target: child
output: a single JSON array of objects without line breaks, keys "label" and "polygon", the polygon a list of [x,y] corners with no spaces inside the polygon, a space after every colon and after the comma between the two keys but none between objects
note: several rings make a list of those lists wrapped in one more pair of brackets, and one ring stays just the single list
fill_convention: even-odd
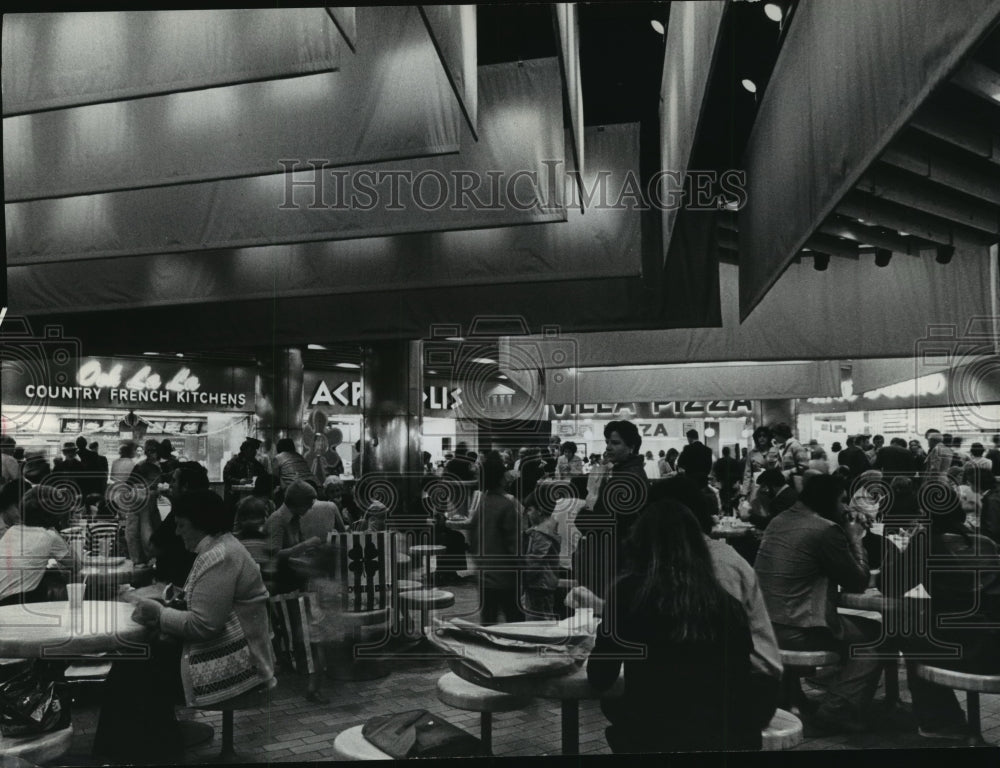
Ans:
[{"label": "child", "polygon": [[552,508],[533,494],[526,501],[528,519],[532,526],[526,533],[525,559],[527,567],[524,572],[524,593],[522,601],[527,614],[546,619],[556,619],[555,594],[558,583],[559,559],[561,540],[557,530],[557,523],[552,517]]},{"label": "child", "polygon": [[268,513],[268,502],[264,499],[254,496],[247,496],[242,499],[237,506],[237,525],[238,529],[235,535],[249,552],[258,565],[263,565],[269,562],[266,537],[263,531],[264,523]]}]

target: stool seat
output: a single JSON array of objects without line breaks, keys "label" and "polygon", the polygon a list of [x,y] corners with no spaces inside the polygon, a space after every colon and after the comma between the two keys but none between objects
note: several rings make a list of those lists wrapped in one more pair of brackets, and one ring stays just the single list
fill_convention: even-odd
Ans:
[{"label": "stool seat", "polygon": [[20,738],[0,736],[0,753],[3,757],[18,758],[37,764],[46,764],[56,761],[69,750],[74,732],[71,725],[63,729],[38,735]]},{"label": "stool seat", "polygon": [[433,589],[419,589],[400,593],[399,597],[400,603],[406,607],[425,609],[439,609],[453,606],[455,601],[454,594],[443,590]]},{"label": "stool seat", "polygon": [[464,680],[452,672],[448,672],[437,680],[437,691],[439,700],[450,706],[468,711],[487,712],[504,712],[525,708],[530,703],[529,699],[504,693],[479,686]]},{"label": "stool seat", "polygon": [[69,665],[65,670],[64,675],[67,681],[76,680],[91,680],[104,678],[111,672],[112,662],[97,662],[95,663],[79,663]]},{"label": "stool seat", "polygon": [[946,669],[925,664],[918,664],[916,668],[917,676],[927,681],[955,689],[983,693],[1000,693],[1000,675],[981,675]]},{"label": "stool seat", "polygon": [[781,660],[784,666],[795,667],[818,667],[838,664],[840,661],[840,657],[838,653],[831,651],[794,651],[779,649]]},{"label": "stool seat", "polygon": [[222,712],[222,741],[221,758],[225,760],[233,760],[236,756],[233,743],[234,737],[233,712],[240,710],[258,709],[267,710],[270,705],[271,693],[277,684],[277,679],[272,679],[273,684],[269,687],[263,684],[245,693],[217,703],[194,707],[196,710]]},{"label": "stool seat", "polygon": [[423,585],[421,582],[407,579],[398,579],[396,582],[400,591],[408,591],[416,589],[422,589]]},{"label": "stool seat", "polygon": [[344,624],[350,627],[359,627],[370,626],[385,623],[389,620],[389,608],[383,608],[370,611],[349,611],[340,613],[339,618]]},{"label": "stool seat", "polygon": [[336,736],[333,746],[334,752],[339,759],[352,761],[365,760],[392,760],[391,756],[383,752],[369,742],[362,734],[363,726],[359,725],[349,728]]},{"label": "stool seat", "polygon": [[778,708],[767,727],[762,732],[762,751],[779,751],[789,749],[803,742],[803,725],[799,718],[784,710]]}]

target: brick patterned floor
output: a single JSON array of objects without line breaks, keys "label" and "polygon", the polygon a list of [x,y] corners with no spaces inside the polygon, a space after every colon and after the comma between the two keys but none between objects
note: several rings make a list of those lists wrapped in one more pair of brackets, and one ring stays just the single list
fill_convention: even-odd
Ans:
[{"label": "brick patterned floor", "polygon": [[[305,700],[306,679],[290,671],[281,674],[269,711],[244,711],[235,713],[235,743],[242,762],[272,763],[334,760],[333,741],[342,730],[362,724],[375,715],[424,707],[479,736],[479,713],[456,710],[439,702],[436,695],[436,680],[448,670],[444,661],[420,665],[407,661],[394,663],[387,678],[363,682],[324,681],[324,693],[331,699],[328,705],[316,705]],[[538,699],[524,710],[495,714],[493,728],[494,753],[500,757],[560,755],[560,703]],[[912,726],[908,729],[885,727],[868,734],[807,738],[795,751],[947,747],[949,743],[921,738]],[[74,737],[71,751],[59,761],[60,766],[93,765],[89,757],[98,711],[96,704],[81,703],[74,706]],[[611,754],[603,735],[607,724],[597,701],[583,701],[580,706],[580,754]],[[186,753],[187,764],[202,764],[214,760],[220,749],[221,714],[181,710],[180,717],[209,723],[217,730],[214,741]],[[987,743],[1000,744],[1000,696],[981,696],[982,729]],[[455,607],[440,612],[440,616],[474,616],[478,606],[477,590],[469,582],[456,587],[447,587],[456,597]],[[900,665],[900,684],[903,700],[909,701],[904,668]],[[881,688],[875,700],[882,699]],[[818,693],[806,686],[807,692]]]}]

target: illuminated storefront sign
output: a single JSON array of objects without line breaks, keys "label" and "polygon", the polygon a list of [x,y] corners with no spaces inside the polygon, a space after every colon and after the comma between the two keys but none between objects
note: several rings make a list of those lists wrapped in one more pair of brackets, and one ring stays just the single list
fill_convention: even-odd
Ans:
[{"label": "illuminated storefront sign", "polygon": [[668,401],[612,403],[549,405],[549,415],[552,420],[593,416],[611,419],[619,418],[634,419],[651,419],[659,417],[687,417],[700,415],[716,417],[748,415],[752,410],[752,400],[717,400],[715,401]]},{"label": "illuminated storefront sign", "polygon": [[46,405],[59,408],[98,407],[128,408],[143,404],[167,407],[179,406],[186,410],[245,410],[254,406],[254,376],[249,370],[222,366],[194,366],[161,361],[134,360],[125,358],[83,358],[70,361],[51,370],[5,365],[3,373],[3,402],[12,405]]}]

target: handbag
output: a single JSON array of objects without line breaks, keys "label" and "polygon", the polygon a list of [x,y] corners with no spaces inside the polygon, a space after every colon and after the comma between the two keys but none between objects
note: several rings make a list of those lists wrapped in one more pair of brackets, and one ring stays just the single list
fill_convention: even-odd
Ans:
[{"label": "handbag", "polygon": [[69,724],[69,709],[65,707],[58,694],[53,681],[44,681],[38,674],[34,664],[30,664],[23,670],[14,675],[0,685],[0,734],[6,737],[22,737],[36,735],[56,730]]},{"label": "handbag", "polygon": [[425,710],[421,709],[373,718],[363,725],[362,734],[370,743],[394,759],[458,757],[483,756],[482,742],[465,731],[444,719]]}]

